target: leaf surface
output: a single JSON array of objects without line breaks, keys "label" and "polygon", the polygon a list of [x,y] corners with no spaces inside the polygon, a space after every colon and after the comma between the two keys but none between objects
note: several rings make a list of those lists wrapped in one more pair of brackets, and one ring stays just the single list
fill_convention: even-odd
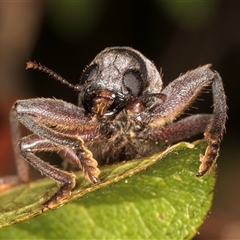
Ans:
[{"label": "leaf surface", "polygon": [[[48,211],[42,214],[41,210],[43,202],[56,192],[57,186],[52,180],[44,179],[7,190],[0,194],[0,227],[12,225],[13,226],[0,229],[0,239],[8,238],[29,239],[82,239],[122,239],[126,238],[137,239],[189,239],[193,237],[203,222],[211,206],[215,181],[215,172],[201,178],[195,177],[199,166],[199,154],[204,152],[207,144],[201,140],[192,144],[182,142],[171,147],[163,152],[157,153],[147,158],[134,160],[113,165],[102,168],[100,176],[101,180],[98,184],[93,185],[88,183],[81,173],[77,174],[77,185],[72,193],[71,197],[60,204],[66,206]],[[23,222],[19,224],[11,225],[18,222]],[[39,217],[31,218],[37,215]]]}]

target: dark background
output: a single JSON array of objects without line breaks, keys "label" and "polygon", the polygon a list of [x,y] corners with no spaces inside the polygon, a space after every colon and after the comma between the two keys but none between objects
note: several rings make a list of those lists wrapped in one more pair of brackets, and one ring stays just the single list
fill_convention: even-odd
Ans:
[{"label": "dark background", "polygon": [[[224,82],[229,108],[226,134],[222,143],[221,152],[218,162],[218,178],[213,205],[211,213],[202,226],[196,239],[227,239],[240,238],[240,210],[239,206],[240,196],[239,181],[240,155],[240,129],[239,125],[240,81],[238,72],[240,68],[240,1],[228,2],[209,1],[195,2],[154,1],[152,0],[114,1],[110,1],[42,2],[35,1],[27,3],[17,2],[0,3],[0,143],[1,175],[15,170],[11,168],[12,159],[8,121],[8,112],[14,101],[19,98],[42,97],[53,97],[77,103],[77,96],[74,91],[43,74],[32,71],[25,71],[25,62],[30,59],[39,61],[66,78],[70,83],[78,83],[79,77],[83,69],[100,51],[109,46],[130,46],[137,49],[154,62],[158,69],[162,67],[164,86],[186,71],[211,62],[214,68],[221,74]],[[198,109],[191,109],[191,112],[211,112],[212,100],[211,92],[200,96],[205,101],[197,101],[194,105]]]}]

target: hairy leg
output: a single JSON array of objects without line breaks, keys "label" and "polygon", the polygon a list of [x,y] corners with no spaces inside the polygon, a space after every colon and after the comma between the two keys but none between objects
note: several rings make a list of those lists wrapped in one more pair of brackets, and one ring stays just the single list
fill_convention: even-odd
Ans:
[{"label": "hairy leg", "polygon": [[164,142],[172,143],[180,141],[189,138],[193,136],[204,132],[211,119],[212,115],[210,114],[197,114],[185,118],[178,121],[170,124],[165,127],[158,129],[154,129],[154,130],[149,137],[153,140],[157,140],[159,139]]}]

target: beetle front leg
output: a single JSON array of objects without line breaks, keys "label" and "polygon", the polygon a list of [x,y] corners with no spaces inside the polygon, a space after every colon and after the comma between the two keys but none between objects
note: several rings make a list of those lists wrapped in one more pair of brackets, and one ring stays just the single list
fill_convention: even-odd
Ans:
[{"label": "beetle front leg", "polygon": [[220,75],[216,73],[212,86],[213,97],[214,107],[212,118],[209,125],[208,125],[204,135],[208,143],[208,146],[205,152],[205,154],[200,156],[201,165],[200,165],[198,173],[198,176],[202,176],[206,173],[210,171],[213,164],[215,163],[219,153],[220,143],[222,139],[224,130],[225,130],[226,114],[226,100],[223,86]]},{"label": "beetle front leg", "polygon": [[46,99],[33,99],[29,100],[24,100],[16,102],[12,110],[16,118],[25,126],[33,132],[42,137],[56,144],[73,150],[78,158],[86,178],[93,183],[98,182],[97,178],[100,172],[97,166],[97,162],[93,157],[92,153],[85,147],[84,140],[89,141],[94,136],[95,138],[100,137],[98,130],[95,125],[91,125],[90,118],[86,115],[84,110],[72,104],[60,100]]},{"label": "beetle front leg", "polygon": [[[71,193],[71,189],[75,186],[75,178],[74,174],[63,171],[56,168],[43,161],[35,155],[35,152],[40,151],[53,151],[60,152],[64,151],[66,153],[65,158],[71,158],[70,161],[81,167],[85,175],[86,179],[93,183],[98,182],[97,178],[100,172],[97,167],[98,163],[93,157],[91,152],[86,148],[83,140],[84,138],[87,142],[96,132],[95,126],[90,125],[88,116],[84,112],[83,110],[73,105],[60,100],[46,99],[34,99],[30,100],[17,101],[12,109],[12,115],[27,128],[34,133],[20,140],[19,145],[21,156],[29,162],[34,167],[45,175],[53,179],[61,184],[61,188],[49,200],[44,203],[43,208],[48,208],[55,205],[63,199],[68,197]],[[85,123],[85,128],[81,127]],[[86,122],[89,124],[87,128]]]},{"label": "beetle front leg", "polygon": [[201,165],[199,166],[198,176],[202,176],[211,170],[211,168],[216,161],[218,155],[220,144],[225,127],[226,117],[226,100],[222,80],[218,73],[210,69],[211,65],[206,65],[188,72],[181,76],[169,84],[161,93],[165,98],[157,100],[145,111],[138,116],[144,122],[148,122],[153,133],[156,132],[161,132],[161,128],[163,128],[165,124],[171,122],[188,108],[204,88],[205,86],[212,85],[213,103],[213,113],[204,133],[205,138],[208,142],[208,146],[205,152],[204,156],[200,156]]},{"label": "beetle front leg", "polygon": [[85,176],[90,182],[94,183],[98,182],[97,176],[98,176],[100,172],[98,168],[97,167],[97,162],[93,157],[92,153],[85,147],[84,142],[80,136],[69,136],[69,135],[58,132],[55,131],[47,127],[36,122],[30,117],[24,114],[18,114],[19,119],[26,127],[30,129],[34,132],[38,134],[52,142],[58,145],[67,147],[73,150],[78,158]]}]

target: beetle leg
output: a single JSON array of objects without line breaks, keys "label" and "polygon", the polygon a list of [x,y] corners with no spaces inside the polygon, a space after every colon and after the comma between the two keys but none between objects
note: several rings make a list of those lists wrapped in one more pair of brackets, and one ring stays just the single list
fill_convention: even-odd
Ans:
[{"label": "beetle leg", "polygon": [[[93,158],[92,154],[85,146],[83,138],[87,141],[91,140],[93,136],[97,137],[95,125],[91,126],[89,118],[82,109],[63,101],[50,99],[33,99],[31,100],[17,101],[11,112],[11,117],[13,137],[13,143],[19,146],[19,148],[15,148],[17,161],[26,162],[21,160],[25,159],[33,166],[45,175],[53,179],[62,185],[55,195],[48,200],[44,205],[44,208],[49,207],[54,205],[62,199],[67,197],[71,194],[71,190],[75,185],[75,178],[74,174],[63,171],[56,168],[43,161],[35,155],[35,151],[57,151],[55,152],[65,151],[67,158],[72,158],[71,161],[77,163],[82,169],[85,175],[86,179],[93,183],[98,182],[97,178],[100,172],[97,166],[97,161]],[[20,135],[19,125],[18,121],[34,133],[24,138],[19,141]],[[17,135],[16,139],[14,140],[15,135]]]},{"label": "beetle leg", "polygon": [[84,140],[89,141],[93,136],[98,138],[97,130],[95,125],[92,126],[88,116],[86,116],[84,110],[72,104],[60,100],[46,99],[33,99],[29,100],[25,100],[16,102],[13,109],[12,108],[13,113],[20,122],[30,130],[40,136],[49,140],[58,145],[64,146],[73,150],[79,159],[82,168],[85,175],[88,180],[94,183],[97,182],[97,177],[99,174],[99,170],[97,167],[97,161],[93,157],[91,152],[84,146]]},{"label": "beetle leg", "polygon": [[[37,122],[43,125],[50,126],[59,129],[63,131],[66,129],[82,128],[86,129],[89,125],[92,126],[93,122],[91,119],[91,115],[86,114],[85,110],[76,106],[72,104],[61,100],[44,98],[33,98],[35,99],[21,100],[17,101],[14,105],[12,111],[18,120],[24,124],[21,120],[21,115],[26,115],[32,118]],[[31,126],[29,129],[31,130]]]},{"label": "beetle leg", "polygon": [[[201,164],[198,172],[198,176],[202,176],[206,173],[210,171],[218,156],[219,148],[223,133],[225,129],[226,115],[226,100],[222,80],[218,73],[210,69],[210,65],[206,65],[188,72],[181,76],[169,84],[161,93],[166,96],[164,100],[157,101],[145,111],[144,111],[138,116],[141,121],[148,123],[153,132],[168,123],[172,121],[182,113],[191,104],[204,88],[205,86],[212,85],[213,103],[213,113],[210,121],[205,130],[204,135],[208,143],[208,146],[206,150],[205,155],[200,157]],[[149,113],[151,117],[148,117]]]},{"label": "beetle leg", "polygon": [[97,167],[97,162],[93,157],[91,152],[84,146],[84,142],[80,136],[71,136],[57,132],[47,127],[36,122],[30,117],[24,114],[18,114],[19,121],[21,121],[26,127],[30,129],[34,132],[51,141],[54,143],[59,144],[57,145],[65,146],[75,151],[80,161],[83,171],[84,172],[87,179],[92,182],[95,183],[98,181],[97,178],[99,171]]},{"label": "beetle leg", "polygon": [[[75,184],[75,174],[67,172],[56,168],[43,161],[34,154],[37,151],[55,151],[66,150],[66,152],[72,152],[65,147],[61,145],[56,144],[49,140],[41,137],[35,134],[31,134],[31,135],[21,139],[19,144],[20,148],[20,152],[25,159],[34,167],[38,170],[45,175],[61,184],[61,188],[49,199],[43,204],[43,210],[46,208],[50,208],[58,203],[62,200],[69,197],[71,193],[72,188],[74,188]],[[84,172],[87,179],[88,179],[92,182],[97,182],[97,175],[99,174],[99,170],[97,168],[97,163],[95,162],[88,164],[90,160],[91,161],[88,154],[88,157],[82,158],[84,157],[79,157],[75,156],[72,160],[77,163],[77,158],[79,158]],[[81,150],[84,155],[88,153],[82,150]]]},{"label": "beetle leg", "polygon": [[212,84],[213,100],[214,104],[214,108],[212,118],[204,133],[204,135],[208,143],[208,146],[206,150],[204,155],[200,157],[201,164],[199,168],[198,175],[198,176],[202,176],[206,173],[210,171],[212,166],[216,161],[217,158],[219,154],[220,143],[222,139],[223,132],[225,131],[226,113],[226,100],[223,86],[220,75],[217,72],[216,75]]},{"label": "beetle leg", "polygon": [[63,159],[67,161],[72,165],[76,165],[80,168],[82,168],[81,163],[73,150],[64,146],[58,145],[54,143],[47,139],[43,138],[40,136],[36,134],[32,134],[25,137],[20,140],[22,148],[23,151],[38,152],[42,151],[43,152],[55,152]]},{"label": "beetle leg", "polygon": [[13,147],[15,162],[16,163],[17,175],[5,176],[1,178],[0,179],[0,189],[2,190],[18,184],[22,182],[28,182],[30,178],[29,175],[29,168],[28,164],[20,153],[18,143],[21,138],[21,134],[19,121],[13,115],[11,111],[10,114],[10,123],[12,139],[12,143]]},{"label": "beetle leg", "polygon": [[211,119],[212,115],[210,114],[197,114],[190,116],[175,122],[169,124],[164,127],[158,129],[154,129],[154,131],[144,133],[144,135],[148,136],[148,139],[155,140],[159,140],[163,142],[170,143],[181,141],[181,140],[189,138],[193,136],[204,132]]},{"label": "beetle leg", "polygon": [[22,155],[33,167],[37,169],[43,174],[56,181],[61,184],[60,189],[49,199],[43,204],[43,208],[49,208],[64,199],[69,197],[71,193],[72,188],[74,188],[75,184],[75,174],[71,173],[58,169],[50,165],[39,158],[35,154],[35,152],[40,151],[58,151],[64,147],[55,144],[47,139],[45,139],[35,134],[32,134],[28,136],[21,139],[19,143],[20,151]]},{"label": "beetle leg", "polygon": [[21,139],[19,143],[20,151],[21,155],[34,167],[38,170],[45,175],[61,184],[61,188],[49,199],[43,204],[43,208],[49,208],[53,206],[62,200],[69,197],[71,195],[71,191],[75,185],[75,174],[71,173],[58,169],[50,165],[39,158],[35,154],[35,152],[42,151],[57,151],[55,152],[64,151],[66,156],[67,155],[71,162],[77,164],[81,166],[79,159],[72,150],[64,146],[58,145],[49,140],[42,137],[36,134],[31,134]]}]

